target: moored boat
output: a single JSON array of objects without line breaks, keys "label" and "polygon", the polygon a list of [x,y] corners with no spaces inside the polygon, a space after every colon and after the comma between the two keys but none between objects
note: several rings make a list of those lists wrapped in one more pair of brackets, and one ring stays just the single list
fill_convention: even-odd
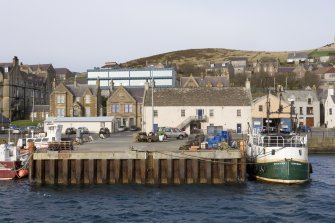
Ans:
[{"label": "moored boat", "polygon": [[247,150],[247,155],[249,163],[248,166],[248,171],[249,175],[257,180],[275,183],[294,184],[298,184],[306,182],[310,180],[311,167],[308,160],[307,136],[301,136],[293,134],[289,135],[281,134],[266,135],[262,134],[254,134],[249,137],[249,140]]},{"label": "moored boat", "polygon": [[[310,180],[311,166],[308,159],[307,134],[300,135],[296,133],[297,121],[294,106],[294,99],[292,98],[288,101],[292,102],[284,107],[281,103],[281,94],[280,92],[278,100],[271,96],[273,101],[278,101],[278,109],[272,110],[270,108],[270,91],[266,99],[266,118],[262,117],[262,126],[253,129],[249,135],[246,155],[248,160],[247,171],[249,175],[257,180],[275,183],[294,184],[298,184],[306,182]],[[285,122],[285,115],[289,117],[289,122]]]},{"label": "moored boat", "polygon": [[[27,172],[26,170],[23,174],[22,170],[26,169],[25,166],[27,159],[28,154],[20,154],[15,146],[11,144],[1,144],[0,147],[0,180],[8,180],[22,177],[27,176]],[[18,174],[21,170],[22,173]]]}]

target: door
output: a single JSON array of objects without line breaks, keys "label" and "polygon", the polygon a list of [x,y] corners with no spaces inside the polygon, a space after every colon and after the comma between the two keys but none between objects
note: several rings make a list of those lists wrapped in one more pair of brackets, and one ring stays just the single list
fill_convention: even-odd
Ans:
[{"label": "door", "polygon": [[242,132],[241,125],[239,122],[237,125],[237,131],[235,132],[240,133]]},{"label": "door", "polygon": [[314,118],[312,117],[307,117],[306,120],[306,126],[310,127],[314,127]]}]

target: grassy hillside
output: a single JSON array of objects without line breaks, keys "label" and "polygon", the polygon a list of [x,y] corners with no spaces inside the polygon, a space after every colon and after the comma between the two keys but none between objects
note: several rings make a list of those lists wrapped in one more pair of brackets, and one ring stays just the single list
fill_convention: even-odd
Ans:
[{"label": "grassy hillside", "polygon": [[286,61],[289,51],[279,52],[253,51],[233,50],[229,49],[215,48],[207,48],[205,49],[192,49],[177,51],[170,52],[147,57],[129,61],[123,64],[123,66],[128,67],[145,67],[146,63],[151,64],[163,63],[164,65],[166,62],[170,63],[174,63],[178,65],[189,63],[192,64],[203,65],[211,63],[222,63],[225,58],[232,57],[247,57],[249,61],[254,61],[259,60],[265,58],[269,58],[278,59],[282,62]]}]

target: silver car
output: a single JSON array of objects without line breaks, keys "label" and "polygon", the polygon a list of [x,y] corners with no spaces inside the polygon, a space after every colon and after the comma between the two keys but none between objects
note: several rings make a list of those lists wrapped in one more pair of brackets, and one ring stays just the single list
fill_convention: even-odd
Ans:
[{"label": "silver car", "polygon": [[177,128],[174,128],[166,127],[161,130],[164,132],[165,138],[173,138],[182,139],[188,136],[186,133]]}]

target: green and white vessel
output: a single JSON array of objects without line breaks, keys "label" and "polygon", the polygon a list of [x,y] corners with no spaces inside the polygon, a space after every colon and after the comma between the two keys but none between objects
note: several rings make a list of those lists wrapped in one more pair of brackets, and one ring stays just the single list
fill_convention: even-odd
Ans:
[{"label": "green and white vessel", "polygon": [[248,167],[248,174],[257,180],[274,183],[293,184],[299,184],[304,183],[310,180],[311,166],[308,160],[307,135],[303,136],[292,134],[287,135],[285,134],[265,134],[260,133],[256,134],[251,134],[249,138],[247,149]]}]

